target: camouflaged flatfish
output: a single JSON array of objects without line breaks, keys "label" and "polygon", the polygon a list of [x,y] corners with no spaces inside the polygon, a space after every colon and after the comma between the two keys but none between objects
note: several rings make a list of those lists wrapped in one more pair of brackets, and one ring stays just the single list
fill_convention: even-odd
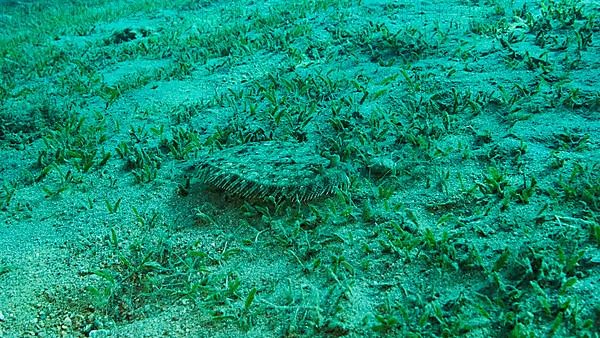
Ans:
[{"label": "camouflaged flatfish", "polygon": [[272,196],[276,200],[307,201],[324,196],[330,195],[338,189],[347,187],[349,183],[348,175],[332,160],[319,154],[316,149],[301,143],[281,141],[266,141],[264,142],[249,143],[220,150],[212,154],[200,162],[198,168],[198,175],[201,181],[209,185],[229,192],[243,198],[264,200]]}]

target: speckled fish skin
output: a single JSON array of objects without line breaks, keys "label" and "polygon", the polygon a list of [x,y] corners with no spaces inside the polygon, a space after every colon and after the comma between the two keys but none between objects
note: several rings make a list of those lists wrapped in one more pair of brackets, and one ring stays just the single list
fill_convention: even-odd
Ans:
[{"label": "speckled fish skin", "polygon": [[206,184],[226,191],[246,199],[257,199],[262,200],[272,197],[276,200],[288,200],[304,202],[332,194],[338,189],[346,188],[349,183],[348,177],[345,172],[338,167],[330,166],[330,160],[318,154],[317,150],[305,144],[285,141],[266,141],[240,145],[220,150],[200,161],[197,174],[200,180]]}]

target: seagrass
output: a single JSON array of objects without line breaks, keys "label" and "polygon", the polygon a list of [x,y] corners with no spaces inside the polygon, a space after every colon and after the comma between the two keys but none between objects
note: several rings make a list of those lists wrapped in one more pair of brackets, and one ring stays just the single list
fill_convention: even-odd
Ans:
[{"label": "seagrass", "polygon": [[249,143],[220,150],[203,159],[199,164],[197,173],[200,180],[208,185],[221,189],[243,198],[264,200],[271,196],[277,200],[307,201],[324,196],[330,195],[338,189],[348,187],[348,177],[344,171],[329,159],[320,155],[315,149],[305,144],[283,141],[266,141],[264,142]]}]

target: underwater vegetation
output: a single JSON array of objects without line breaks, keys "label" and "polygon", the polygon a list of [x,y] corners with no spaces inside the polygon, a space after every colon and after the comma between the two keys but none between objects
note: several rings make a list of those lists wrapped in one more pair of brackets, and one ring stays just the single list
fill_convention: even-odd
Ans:
[{"label": "underwater vegetation", "polygon": [[505,0],[424,2],[339,0],[290,1],[136,1],[0,2],[0,249],[0,336],[351,336],[500,336],[523,337],[552,336],[598,337],[600,323],[600,168],[599,7],[594,1],[572,0],[513,1]]}]

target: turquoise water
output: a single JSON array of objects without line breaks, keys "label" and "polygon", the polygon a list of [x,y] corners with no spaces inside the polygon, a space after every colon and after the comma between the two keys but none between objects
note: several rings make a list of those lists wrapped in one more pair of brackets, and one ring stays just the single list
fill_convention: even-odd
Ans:
[{"label": "turquoise water", "polygon": [[600,253],[599,51],[599,3],[592,1],[291,1],[130,1],[0,1],[0,336],[136,337],[459,336],[483,337],[560,336],[598,337]]}]

